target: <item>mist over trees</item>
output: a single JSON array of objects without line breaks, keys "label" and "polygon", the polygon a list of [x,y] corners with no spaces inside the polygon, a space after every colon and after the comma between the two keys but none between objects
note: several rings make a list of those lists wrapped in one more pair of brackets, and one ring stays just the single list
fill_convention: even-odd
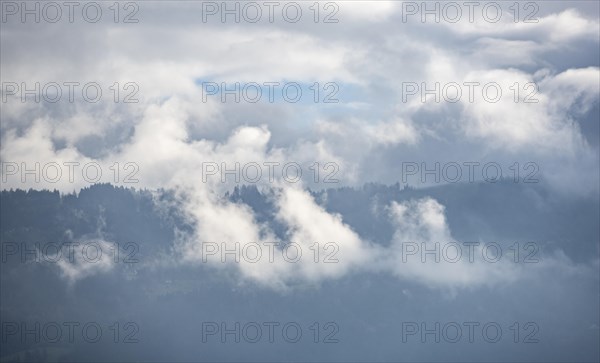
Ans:
[{"label": "mist over trees", "polygon": [[[36,323],[74,321],[82,323],[96,322],[102,329],[103,338],[96,344],[83,340],[52,342],[15,339],[15,335],[3,335],[2,361],[50,360],[73,361],[125,359],[167,359],[173,355],[195,361],[222,359],[241,360],[249,353],[268,361],[285,355],[298,360],[309,360],[313,357],[344,359],[420,359],[441,360],[459,357],[457,349],[470,349],[475,357],[544,357],[561,360],[560,348],[572,345],[593,346],[590,340],[599,335],[592,322],[597,318],[598,278],[559,276],[553,280],[564,289],[559,297],[552,286],[539,282],[526,281],[503,292],[503,287],[441,292],[416,283],[378,274],[352,274],[344,278],[319,283],[320,288],[301,286],[287,292],[274,291],[236,280],[230,273],[200,265],[179,264],[173,246],[178,234],[192,230],[173,192],[128,189],[99,183],[77,193],[61,195],[57,191],[13,190],[0,192],[1,204],[0,214],[2,251],[1,304],[3,322],[17,322],[32,330]],[[496,242],[506,247],[518,242],[535,241],[541,247],[539,258],[562,251],[572,263],[592,263],[598,254],[598,200],[562,198],[547,191],[542,184],[525,185],[505,182],[470,185],[457,184],[418,189],[396,185],[367,184],[360,188],[334,188],[310,192],[317,203],[331,213],[337,213],[361,238],[383,246],[390,243],[395,228],[385,208],[391,203],[430,197],[442,204],[453,236],[459,241]],[[96,240],[119,244],[119,261],[112,270],[92,274],[74,282],[64,278],[55,262],[34,261],[31,253],[24,258],[6,246],[11,243],[34,251],[37,243],[72,243]],[[442,344],[432,347],[417,340],[402,344],[401,321],[442,321],[449,316],[455,321],[498,321],[507,337],[499,344]],[[303,329],[304,339],[295,344],[279,339],[272,343],[265,339],[257,343],[214,340],[202,344],[202,322],[227,323],[228,330],[237,322],[297,322]],[[229,201],[249,205],[258,221],[267,224],[283,241],[287,228],[275,218],[276,209],[271,190],[260,190],[254,186],[239,186],[224,195]],[[509,328],[518,319],[523,322],[536,321],[543,333],[543,339],[535,346],[512,343]],[[336,344],[314,343],[310,326],[334,322],[338,328]],[[558,299],[573,309],[562,314],[554,314],[559,303],[547,303]],[[135,263],[124,263],[132,251],[126,244],[136,242]],[[593,359],[597,352],[581,349],[579,359]],[[136,337],[133,344],[123,343],[124,336]],[[373,351],[374,346],[386,346],[381,351]],[[439,306],[439,299],[445,300],[444,309]],[[510,297],[520,293],[519,301]],[[120,335],[115,337],[116,322]]]}]

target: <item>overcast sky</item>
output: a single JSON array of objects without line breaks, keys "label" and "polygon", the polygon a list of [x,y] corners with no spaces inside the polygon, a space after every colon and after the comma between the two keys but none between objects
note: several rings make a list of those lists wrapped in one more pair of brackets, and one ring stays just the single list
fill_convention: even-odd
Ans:
[{"label": "overcast sky", "polygon": [[[553,195],[573,203],[599,199],[600,4],[596,1],[482,2],[477,4],[393,1],[279,2],[272,6],[265,3],[226,2],[185,1],[159,1],[83,3],[70,10],[62,3],[3,1],[0,27],[2,100],[0,135],[2,189],[57,189],[66,194],[94,184],[82,176],[82,166],[96,162],[102,172],[95,181],[155,190],[161,188],[174,191],[194,231],[167,242],[172,251],[167,263],[196,266],[202,264],[202,241],[265,242],[280,238],[273,227],[260,222],[250,206],[221,198],[237,184],[230,172],[221,180],[223,170],[257,164],[263,176],[257,182],[242,179],[240,184],[255,184],[270,197],[276,212],[271,217],[286,228],[286,238],[309,250],[315,241],[339,241],[339,263],[328,265],[310,263],[291,264],[280,256],[272,263],[214,263],[214,268],[233,270],[240,281],[250,281],[266,291],[289,292],[298,283],[316,284],[357,274],[383,274],[452,296],[468,290],[502,286],[527,278],[538,283],[548,274],[582,276],[597,283],[598,259],[593,256],[582,264],[575,263],[558,248],[532,270],[512,264],[483,261],[434,264],[418,262],[400,265],[405,241],[457,241],[444,200],[428,197],[403,202],[383,200],[360,211],[385,216],[393,226],[392,238],[382,246],[327,208],[308,191],[347,186],[360,187],[369,182],[425,187],[452,182],[458,165],[458,183],[487,182],[500,177],[520,183],[534,182]],[[79,263],[58,265],[67,286],[112,269],[110,262],[92,267]],[[301,166],[302,175],[292,182],[281,168],[288,163]],[[58,165],[62,174],[54,180],[45,173],[49,164]],[[40,182],[29,172],[39,162]],[[167,262],[156,259],[146,263],[153,268]],[[78,163],[70,181],[68,165]],[[277,165],[271,178],[266,165]],[[222,92],[234,89],[238,82],[241,93]],[[40,10],[28,15],[23,6]],[[544,199],[535,208],[549,208]]]},{"label": "overcast sky", "polygon": [[[20,5],[16,16],[9,7],[2,25],[2,60],[3,102],[1,135],[3,161],[69,161],[136,162],[139,166],[139,186],[167,186],[200,169],[199,161],[261,161],[334,162],[339,166],[338,178],[342,184],[359,185],[366,181],[393,183],[401,180],[402,162],[498,162],[506,175],[513,162],[534,162],[540,167],[537,175],[567,193],[598,193],[598,62],[598,3],[593,1],[521,3],[517,17],[506,1],[498,18],[496,6],[459,6],[462,15],[456,20],[456,8],[441,6],[439,24],[433,15],[426,15],[424,24],[419,2],[342,2],[321,6],[317,24],[312,3],[300,2],[301,16],[292,24],[295,6],[286,8],[288,20],[282,15],[283,3],[274,8],[271,23],[268,7],[259,2],[257,7],[240,7],[239,24],[231,13],[222,21],[221,3],[149,1],[121,8],[118,15],[103,2],[98,23],[92,23],[95,7],[87,8],[87,18],[82,16],[82,6],[73,9],[73,24],[68,20],[68,7],[57,23],[48,23],[56,10],[41,8],[39,24],[31,14],[22,23]],[[207,95],[206,82],[239,84],[280,82],[270,103],[266,86],[259,102],[235,101],[231,94],[224,104],[219,95]],[[57,102],[35,102],[31,94],[25,103],[18,101],[24,91],[6,92],[13,82],[31,89],[56,81],[64,94]],[[85,102],[81,94],[83,84],[98,82],[104,93],[97,103]],[[305,89],[299,103],[288,102],[281,96],[283,85],[294,82]],[[440,103],[431,95],[422,103],[422,91],[439,83]],[[74,190],[62,181],[29,186]],[[63,82],[79,82],[74,91],[74,103],[68,102],[68,89]],[[19,187],[20,178],[10,177],[2,188]],[[482,97],[486,84],[494,85],[488,99]],[[134,91],[136,103],[123,103],[124,98]],[[318,104],[314,102],[314,82],[319,82]],[[249,22],[259,8],[262,15],[256,23]],[[470,94],[465,82],[478,82]],[[447,84],[459,84],[462,95],[456,98],[456,88]],[[117,97],[111,88],[117,82],[121,92]],[[81,177],[75,187],[89,185]],[[338,103],[323,103],[328,95]],[[496,83],[501,89],[501,97],[496,97]],[[253,97],[256,87],[246,93]]]}]

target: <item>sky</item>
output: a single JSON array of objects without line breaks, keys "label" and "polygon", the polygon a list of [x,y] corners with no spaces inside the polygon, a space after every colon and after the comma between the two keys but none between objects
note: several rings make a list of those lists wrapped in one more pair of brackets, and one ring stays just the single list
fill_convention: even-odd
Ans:
[{"label": "sky", "polygon": [[[1,122],[0,127],[1,189],[57,190],[64,196],[102,182],[155,192],[155,208],[166,211],[173,206],[157,197],[160,191],[169,190],[189,230],[178,230],[164,246],[168,254],[152,256],[142,264],[145,269],[208,267],[208,275],[226,276],[217,286],[248,284],[268,298],[283,299],[290,294],[304,294],[307,285],[324,295],[327,284],[366,279],[386,290],[391,280],[415,285],[422,301],[437,297],[453,302],[491,299],[493,289],[510,290],[527,279],[541,295],[548,293],[546,283],[561,280],[558,289],[573,288],[590,303],[579,312],[598,337],[598,244],[598,237],[574,242],[555,237],[536,266],[487,259],[486,244],[498,237],[482,226],[494,223],[511,225],[511,215],[478,215],[465,200],[451,207],[453,185],[474,193],[481,188],[499,204],[511,203],[510,189],[494,188],[504,182],[530,189],[525,209],[532,214],[548,210],[567,215],[555,224],[574,234],[581,230],[597,237],[598,221],[576,224],[577,215],[563,211],[563,205],[597,205],[600,197],[600,4],[595,1],[510,1],[485,2],[341,1],[252,2],[226,1],[18,2],[1,0],[0,35]],[[369,183],[425,190],[419,198],[370,200],[368,205],[351,199],[336,212],[329,189],[362,187]],[[96,264],[80,260],[57,263],[54,270],[67,289],[118,269],[108,259]],[[441,263],[414,258],[444,242],[457,241],[477,258],[444,258]],[[391,228],[384,242],[379,244],[380,232],[366,233],[352,219],[352,207],[358,216],[384,218]],[[239,185],[255,186],[273,209],[226,198]],[[581,360],[599,359],[597,343],[569,344],[565,352],[582,352]],[[214,258],[236,248],[240,251],[259,250],[263,256],[256,261]],[[596,253],[581,261],[568,253],[570,242],[593,245]],[[452,225],[459,215],[480,228],[467,242],[458,237],[462,225]],[[294,241],[305,256],[299,263],[278,252]],[[350,357],[329,351],[330,356],[291,355],[302,360],[345,361]],[[553,358],[510,349],[506,360]],[[278,355],[219,356],[218,351],[207,359],[282,358]],[[364,360],[396,360],[401,358],[385,354],[357,356]],[[105,251],[110,246],[109,229],[97,234]],[[328,265],[305,257],[317,255],[336,259]],[[594,289],[571,287],[572,281],[587,281]],[[269,243],[283,239],[269,260]],[[510,248],[508,240],[498,241],[500,248]],[[531,227],[531,233],[543,233],[544,227]],[[461,243],[478,242],[473,250]],[[381,351],[392,354],[386,341]],[[333,289],[343,301],[345,291]],[[556,334],[566,328],[557,321]],[[556,310],[546,306],[546,317]],[[534,247],[551,241],[539,239]],[[400,295],[413,295],[407,287]]]}]

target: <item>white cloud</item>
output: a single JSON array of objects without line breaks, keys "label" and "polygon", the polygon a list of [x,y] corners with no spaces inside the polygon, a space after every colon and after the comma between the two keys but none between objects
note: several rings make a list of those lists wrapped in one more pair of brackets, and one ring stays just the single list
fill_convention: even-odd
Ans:
[{"label": "white cloud", "polygon": [[100,273],[105,273],[112,270],[115,264],[114,257],[116,247],[113,243],[102,240],[83,243],[75,243],[69,250],[72,248],[72,254],[64,255],[59,258],[50,257],[50,259],[57,259],[56,263],[60,270],[61,276],[67,280],[69,284],[73,284],[87,277]]},{"label": "white cloud", "polygon": [[[171,188],[180,192],[190,219],[196,223],[196,236],[180,245],[185,260],[198,261],[197,241],[253,242],[274,239],[274,232],[259,224],[248,206],[226,202],[216,197],[232,186],[214,177],[203,183],[202,163],[297,162],[306,166],[318,162],[336,162],[340,184],[359,184],[371,178],[399,180],[393,164],[405,150],[426,160],[440,158],[439,147],[429,149],[433,141],[444,141],[444,157],[515,159],[532,158],[542,166],[542,173],[558,190],[586,192],[597,190],[598,151],[589,146],[574,117],[587,113],[598,99],[599,70],[595,65],[558,71],[540,56],[551,52],[567,52],[575,41],[598,42],[598,21],[566,6],[540,17],[539,23],[515,23],[506,19],[497,24],[481,22],[437,25],[396,23],[400,4],[393,2],[341,3],[339,23],[314,25],[309,21],[298,24],[202,24],[193,4],[151,4],[144,10],[148,21],[129,26],[78,24],[56,24],[51,28],[10,24],[2,31],[2,73],[11,76],[7,81],[31,82],[98,81],[106,88],[116,82],[136,82],[140,85],[139,104],[115,104],[108,93],[100,104],[22,104],[18,99],[2,104],[2,161],[34,163],[98,162],[104,171],[101,182],[113,182],[109,167],[115,162],[135,162],[139,167],[137,187]],[[289,185],[276,173],[277,182],[259,184],[281,188],[275,197],[279,220],[291,229],[288,238],[306,243],[337,241],[340,245],[340,264],[321,265],[304,262],[295,268],[285,261],[237,265],[242,276],[278,288],[298,279],[309,281],[340,277],[352,271],[377,265],[403,278],[416,279],[430,285],[466,286],[516,278],[504,266],[456,265],[397,267],[397,247],[383,251],[360,238],[340,217],[325,212],[303,188],[310,184],[311,175],[305,175],[301,184]],[[334,81],[340,83],[340,108],[335,105],[253,105],[221,104],[215,98],[204,103],[198,81],[239,82],[292,81],[306,84]],[[422,102],[419,96],[402,103],[401,83],[406,81],[440,83],[473,81],[500,83],[504,92],[500,102],[468,102],[465,94],[456,108],[446,103]],[[392,204],[389,210],[398,228],[393,242],[409,239],[452,239],[441,205],[431,199],[407,204]],[[98,157],[88,156],[81,145],[89,137],[109,138],[116,128],[131,129],[131,134],[104,148]],[[1,188],[57,188],[66,193],[90,184],[81,178],[71,183],[64,176],[60,183],[23,183],[15,176]],[[523,103],[524,89],[518,104],[509,89],[515,82],[522,86],[531,81],[539,84],[538,103]],[[86,272],[77,266],[64,266],[65,274],[72,279]],[[366,174],[375,160],[382,161],[376,176]],[[65,140],[65,147],[55,147],[55,140]],[[359,91],[344,93],[344,85]]]}]

